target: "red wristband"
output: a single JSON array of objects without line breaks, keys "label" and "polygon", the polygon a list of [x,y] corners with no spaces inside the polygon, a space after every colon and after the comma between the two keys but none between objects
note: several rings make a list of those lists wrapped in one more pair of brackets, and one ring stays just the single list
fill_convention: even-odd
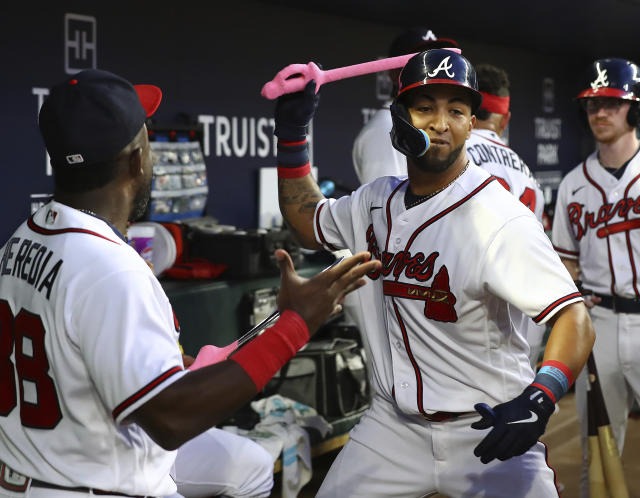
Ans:
[{"label": "red wristband", "polygon": [[310,163],[306,163],[305,165],[293,168],[289,167],[284,167],[278,166],[278,177],[288,179],[300,178],[308,175],[311,171]]},{"label": "red wristband", "polygon": [[307,325],[298,313],[290,310],[284,310],[276,324],[235,353],[229,359],[240,365],[254,382],[258,391],[262,390],[267,383],[284,364],[296,354],[298,350],[308,342],[309,334]]}]

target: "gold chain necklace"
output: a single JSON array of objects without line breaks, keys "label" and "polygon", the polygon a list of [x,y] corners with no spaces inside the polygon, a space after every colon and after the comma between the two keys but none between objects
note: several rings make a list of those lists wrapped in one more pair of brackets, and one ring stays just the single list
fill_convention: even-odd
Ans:
[{"label": "gold chain necklace", "polygon": [[464,167],[457,176],[448,183],[436,191],[426,195],[420,197],[415,201],[409,205],[405,206],[407,210],[433,197],[444,190],[455,182],[466,170],[469,165],[469,159]]}]

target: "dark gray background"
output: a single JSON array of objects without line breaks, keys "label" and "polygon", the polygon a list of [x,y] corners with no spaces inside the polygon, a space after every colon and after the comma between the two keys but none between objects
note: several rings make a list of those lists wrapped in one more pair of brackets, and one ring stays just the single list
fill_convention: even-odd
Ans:
[{"label": "dark gray background", "polygon": [[[29,194],[52,192],[52,182],[45,170],[45,152],[37,128],[37,98],[32,92],[33,87],[46,87],[65,79],[65,12],[93,16],[97,22],[97,67],[121,74],[134,83],[155,83],[164,90],[164,100],[156,116],[157,122],[174,123],[180,114],[195,118],[199,115],[271,119],[274,105],[260,96],[260,87],[288,63],[317,61],[326,69],[367,61],[385,55],[391,38],[405,27],[422,24],[431,28],[437,35],[456,39],[472,63],[487,62],[507,68],[512,80],[510,143],[534,171],[572,168],[588,151],[592,144],[580,128],[572,99],[582,85],[579,75],[590,61],[601,56],[619,56],[640,60],[636,26],[640,17],[640,7],[632,1],[510,2],[342,1],[261,1],[238,0],[234,2],[180,3],[63,1],[36,8],[28,2],[0,7],[0,54],[3,76],[0,82],[0,140],[4,178],[0,187],[0,238],[4,240],[29,213]],[[320,108],[314,123],[314,160],[321,176],[330,176],[347,186],[358,185],[351,161],[351,145],[363,122],[362,109],[379,107],[374,75],[334,83],[323,87]],[[268,157],[215,155],[215,144],[206,160],[210,184],[207,213],[224,223],[249,228],[257,225],[257,172],[260,167],[275,165],[272,148]],[[559,142],[560,165],[550,168],[537,165],[534,117],[562,118],[562,138]],[[542,111],[542,78],[553,78],[555,85],[555,109],[550,114]]]}]

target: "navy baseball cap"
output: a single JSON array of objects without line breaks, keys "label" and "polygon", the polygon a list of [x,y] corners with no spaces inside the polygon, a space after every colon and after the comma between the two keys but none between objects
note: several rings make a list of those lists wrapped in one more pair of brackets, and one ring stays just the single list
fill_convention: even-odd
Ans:
[{"label": "navy baseball cap", "polygon": [[125,148],[140,131],[147,117],[153,115],[160,103],[162,96],[161,88],[151,85],[133,85],[122,77],[104,70],[91,69],[80,72],[52,88],[39,113],[39,127],[54,167],[80,167],[90,165],[115,158],[121,150]]},{"label": "navy baseball cap", "polygon": [[389,51],[389,57],[394,57],[408,54],[416,52],[421,52],[428,49],[443,48],[458,48],[458,44],[455,40],[447,38],[437,38],[433,32],[429,29],[424,27],[415,27],[407,30],[398,35],[392,42]]}]

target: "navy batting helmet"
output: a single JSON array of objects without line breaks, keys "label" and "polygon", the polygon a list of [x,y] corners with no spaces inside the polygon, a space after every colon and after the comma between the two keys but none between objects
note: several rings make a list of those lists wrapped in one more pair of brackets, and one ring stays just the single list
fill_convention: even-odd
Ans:
[{"label": "navy batting helmet", "polygon": [[400,75],[398,93],[390,108],[393,122],[391,134],[392,143],[395,148],[404,154],[413,157],[420,157],[425,154],[429,144],[429,139],[425,132],[413,126],[407,109],[403,102],[403,96],[412,89],[431,84],[444,84],[460,86],[467,90],[471,98],[471,113],[475,113],[482,103],[482,96],[477,89],[477,80],[475,70],[469,61],[459,53],[446,49],[431,49],[416,55],[406,63]]},{"label": "navy batting helmet", "polygon": [[[578,94],[577,99],[604,97],[616,98],[636,102],[640,102],[640,68],[633,61],[617,58],[598,59],[589,67],[585,79],[587,83],[582,91]],[[627,116],[627,120],[633,128],[639,125],[638,113],[638,104],[634,103]]]}]

